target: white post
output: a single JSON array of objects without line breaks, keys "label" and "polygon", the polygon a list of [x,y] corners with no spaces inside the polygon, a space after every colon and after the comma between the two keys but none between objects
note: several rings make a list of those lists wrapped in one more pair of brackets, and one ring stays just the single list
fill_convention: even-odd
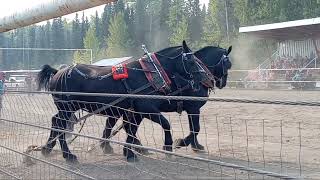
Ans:
[{"label": "white post", "polygon": [[5,32],[14,29],[27,26],[33,24],[54,18],[59,17],[79,11],[105,4],[112,2],[116,2],[118,0],[51,0],[48,2],[43,3],[31,8],[27,8],[24,10],[19,12],[15,12],[15,13],[2,18],[0,18],[0,32]]}]

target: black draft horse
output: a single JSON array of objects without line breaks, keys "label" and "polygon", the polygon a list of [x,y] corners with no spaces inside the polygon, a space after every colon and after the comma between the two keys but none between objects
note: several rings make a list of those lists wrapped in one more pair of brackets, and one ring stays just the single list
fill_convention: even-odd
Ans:
[{"label": "black draft horse", "polygon": [[[127,94],[127,89],[121,81],[115,81],[112,76],[104,77],[111,72],[111,67],[102,67],[80,64],[72,67],[62,69],[58,71],[46,64],[38,74],[38,81],[39,89],[44,88],[51,91],[62,92],[106,93]],[[181,49],[174,49],[168,48],[155,53],[160,63],[169,76],[174,73],[186,79],[194,89],[199,88],[201,80],[203,77],[203,72],[197,63],[196,58],[191,52],[184,40]],[[73,94],[69,95],[57,94],[52,94],[54,102],[59,112],[52,117],[52,128],[57,129],[66,129],[68,121],[73,117],[75,112],[81,109],[91,113],[118,99],[117,97],[83,96]],[[170,130],[171,128],[168,120],[160,114],[162,106],[166,100],[136,99],[133,101],[128,98],[116,104],[117,107],[111,107],[99,113],[102,115],[112,115],[119,118],[125,115],[132,122],[125,109],[131,109],[133,103],[135,112],[143,112],[148,118],[162,126],[165,136],[164,149],[168,151],[172,151],[172,146],[173,142]],[[46,144],[42,149],[42,155],[48,155],[56,144],[56,138],[58,137],[64,158],[68,161],[73,162],[77,162],[77,156],[71,153],[67,144],[64,133],[53,130],[51,130],[50,135]],[[127,64],[129,77],[126,81],[128,86],[134,90],[142,87],[149,83],[138,61],[134,61]],[[126,140],[127,143],[139,144],[136,137],[136,127],[132,127],[132,123],[127,123],[123,126],[128,136]],[[136,156],[133,152],[130,147],[125,146],[123,149],[128,161],[135,160]],[[156,90],[149,86],[138,94],[148,94]],[[176,91],[175,86],[171,86],[171,91]],[[159,95],[164,94],[160,92],[155,93]]]},{"label": "black draft horse", "polygon": [[[205,105],[206,101],[180,101],[172,100],[169,102],[167,101],[159,107],[161,112],[171,112],[186,111],[188,115],[190,134],[184,138],[176,140],[175,144],[177,148],[187,146],[191,144],[192,149],[196,151],[200,151],[204,150],[204,146],[199,143],[197,136],[200,130],[200,124],[199,120],[200,112],[201,107]],[[207,67],[214,77],[215,85],[217,88],[221,89],[225,87],[227,83],[228,74],[228,70],[231,69],[232,64],[228,56],[232,50],[232,46],[229,47],[228,50],[218,47],[211,46],[207,46],[195,52],[194,51],[194,55]],[[197,92],[191,89],[184,90],[178,95],[184,96],[207,97],[209,96],[209,90],[214,87],[209,87],[202,84]],[[109,117],[106,122],[106,126],[103,133],[103,138],[109,138],[116,123],[118,118]],[[113,149],[108,141],[103,141],[100,145],[102,149],[105,153],[112,153]],[[181,87],[187,83],[182,80],[177,75],[176,77],[180,83],[175,83],[175,85],[179,85]],[[140,115],[134,117],[137,124],[137,128],[142,120]],[[181,49],[183,46],[178,46],[176,47],[171,47],[171,49]],[[124,121],[129,121],[124,117],[123,117]],[[143,153],[143,150],[137,149],[142,153]],[[140,143],[137,139],[136,142]]]}]

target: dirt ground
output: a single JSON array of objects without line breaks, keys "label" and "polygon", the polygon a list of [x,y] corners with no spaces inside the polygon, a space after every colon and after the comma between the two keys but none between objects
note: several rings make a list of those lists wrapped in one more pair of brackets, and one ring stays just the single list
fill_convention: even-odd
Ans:
[{"label": "dirt ground", "polygon": [[[285,174],[306,179],[320,179],[320,156],[318,152],[320,148],[319,138],[320,136],[319,107],[276,105],[266,105],[234,103],[208,102],[201,110],[201,130],[199,136],[200,143],[205,146],[206,152],[193,152],[190,147],[175,150],[176,153],[226,162],[281,174]],[[76,165],[65,163],[61,155],[59,143],[49,157],[43,157],[39,151],[29,153],[40,160],[33,160],[34,164],[29,165],[20,153],[24,153],[29,145],[41,145],[45,143],[50,132],[45,129],[1,121],[0,136],[0,179],[6,179],[10,177],[2,172],[26,179],[84,179],[88,176],[98,179],[243,179],[271,179],[267,176],[261,176],[257,174],[184,158],[174,157],[167,157],[160,153],[152,152],[148,155],[139,155],[139,162],[133,163],[127,163],[122,155],[122,146],[113,143],[114,153],[105,155],[98,146],[98,141],[88,138],[77,138],[70,146],[72,151],[78,156],[80,164]],[[51,117],[56,111],[50,96],[44,95],[10,95],[5,96],[1,118],[3,119],[49,127]],[[242,98],[276,100],[309,101],[320,101],[320,91],[291,91],[222,89],[210,95],[214,97]],[[138,137],[145,146],[162,149],[163,144],[163,132],[160,126],[145,119],[139,129]],[[176,113],[166,113],[165,116],[170,120],[174,139],[186,136],[189,132],[188,121],[185,112],[180,116]],[[97,137],[101,137],[105,121],[105,117],[95,116],[88,119],[81,134]],[[111,139],[123,142],[126,134],[122,131]],[[78,132],[80,126],[79,123],[74,131]],[[7,149],[14,149],[16,153]]]}]

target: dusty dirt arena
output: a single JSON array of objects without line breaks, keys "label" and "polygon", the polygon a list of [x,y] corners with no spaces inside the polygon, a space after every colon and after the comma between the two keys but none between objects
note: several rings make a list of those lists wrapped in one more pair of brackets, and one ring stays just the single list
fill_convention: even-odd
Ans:
[{"label": "dusty dirt arena", "polygon": [[[49,127],[51,117],[56,111],[50,96],[46,95],[17,95],[9,94],[4,97],[0,135],[0,179],[12,178],[12,175],[26,179],[85,179],[91,177],[97,179],[263,179],[271,179],[270,177],[219,166],[203,162],[177,157],[167,157],[163,154],[149,151],[150,155],[139,155],[139,162],[133,163],[127,163],[122,155],[122,146],[113,143],[114,154],[104,154],[95,139],[79,137],[70,146],[71,151],[78,156],[80,163],[76,165],[64,163],[58,142],[50,157],[43,157],[39,151],[28,154],[38,160],[26,161],[20,153],[24,153],[29,145],[43,145],[46,141],[49,134],[49,130],[3,121],[8,120]],[[235,103],[208,102],[201,110],[201,131],[199,135],[199,142],[205,146],[206,152],[193,152],[190,147],[175,150],[178,154],[183,154],[247,166],[254,168],[306,179],[320,179],[320,145],[319,140],[320,136],[319,107],[297,106],[247,104]],[[320,92],[314,91],[276,91],[224,89],[211,94],[215,97],[242,98],[275,100],[320,101]],[[144,146],[162,149],[163,143],[163,132],[160,126],[145,119],[139,129],[138,136]],[[186,114],[179,115],[175,113],[164,114],[171,121],[173,138],[177,139],[187,135],[189,131],[187,118]],[[95,116],[88,119],[81,134],[97,137],[101,137],[105,121],[104,117]],[[111,139],[123,142],[126,134],[122,131]],[[79,123],[74,130],[78,133]]]}]

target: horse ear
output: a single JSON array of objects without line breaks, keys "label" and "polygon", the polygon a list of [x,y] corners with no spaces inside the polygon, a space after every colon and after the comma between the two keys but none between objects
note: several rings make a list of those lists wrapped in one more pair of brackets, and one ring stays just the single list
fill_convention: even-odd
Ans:
[{"label": "horse ear", "polygon": [[186,41],[184,39],[182,43],[183,51],[186,52],[190,52],[190,49],[187,45]]},{"label": "horse ear", "polygon": [[231,45],[228,49],[227,55],[228,54],[229,55],[232,50],[232,46]]}]

